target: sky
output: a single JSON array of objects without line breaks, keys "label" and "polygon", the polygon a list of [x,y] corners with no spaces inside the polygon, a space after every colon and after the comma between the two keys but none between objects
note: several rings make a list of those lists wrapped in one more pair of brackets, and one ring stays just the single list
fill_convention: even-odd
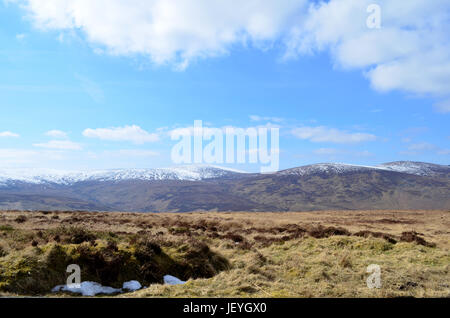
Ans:
[{"label": "sky", "polygon": [[[351,0],[308,1],[304,0],[249,0],[245,2],[230,0],[141,1],[135,0],[1,0],[0,5],[0,168],[110,169],[117,168],[151,168],[172,166],[171,150],[177,142],[170,138],[173,130],[192,126],[195,120],[202,120],[205,127],[277,127],[280,134],[279,147],[280,169],[322,162],[339,162],[368,165],[401,160],[423,161],[449,165],[450,155],[450,3],[446,0],[375,1]],[[259,164],[235,164],[227,166],[246,171],[259,171]]]}]

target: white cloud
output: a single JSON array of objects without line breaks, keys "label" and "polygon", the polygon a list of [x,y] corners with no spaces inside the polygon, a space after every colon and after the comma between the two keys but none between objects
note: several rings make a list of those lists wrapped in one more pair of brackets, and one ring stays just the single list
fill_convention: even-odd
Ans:
[{"label": "white cloud", "polygon": [[17,134],[9,131],[3,131],[5,132],[0,132],[0,137],[8,138],[9,137],[16,138],[20,136],[20,135]]},{"label": "white cloud", "polygon": [[133,126],[115,127],[109,128],[85,129],[82,134],[86,137],[112,141],[128,141],[132,142],[136,144],[141,144],[149,142],[155,142],[159,140],[159,135],[155,133],[150,133],[144,130],[140,127],[135,125],[131,125]]},{"label": "white cloud", "polygon": [[82,148],[80,144],[67,140],[52,140],[50,141],[45,143],[41,143],[33,144],[33,146],[41,148],[53,149],[64,150],[81,150]]},{"label": "white cloud", "polygon": [[244,4],[241,0],[187,0],[174,2],[162,0],[127,0],[92,0],[17,0],[25,5],[26,10],[36,26],[42,29],[67,30],[77,29],[83,32],[92,44],[101,46],[112,54],[127,55],[141,54],[149,57],[155,63],[176,63],[178,68],[185,68],[191,60],[200,57],[209,57],[226,54],[232,45],[246,43],[254,43],[258,46],[261,42],[276,40],[294,19],[307,0],[246,0]]},{"label": "white cloud", "polygon": [[67,138],[67,133],[63,131],[59,130],[50,130],[45,133],[45,135],[55,138],[58,138],[62,139]]},{"label": "white cloud", "polygon": [[216,127],[218,128],[206,127],[202,126],[200,127],[188,126],[190,127],[186,127],[176,128],[168,131],[168,135],[172,138],[176,138],[179,136],[188,136],[201,135],[199,136],[208,135],[214,135],[214,134],[217,130],[221,132],[221,133],[225,133],[225,129],[228,128],[232,130],[236,129],[236,127],[228,126],[230,127]]},{"label": "white cloud", "polygon": [[[275,42],[286,45],[286,58],[322,51],[330,52],[337,68],[361,70],[376,91],[402,90],[410,93],[431,95],[439,99],[450,98],[450,14],[450,2],[446,0],[412,0],[404,1],[382,0],[375,1],[381,8],[381,29],[368,29],[366,22],[370,14],[366,10],[373,0],[330,0],[326,1],[298,0],[246,0],[244,5],[240,0],[188,0],[173,2],[162,0],[95,0],[15,0],[25,8],[29,17],[38,28],[80,35],[88,40],[95,51],[124,56],[144,55],[157,64],[172,64],[183,70],[192,60],[229,54],[233,47],[250,44],[265,49]],[[98,97],[98,92],[91,83],[86,83],[86,89]],[[444,113],[449,109],[444,104]]]},{"label": "white cloud", "polygon": [[374,89],[381,91],[401,90],[418,94],[431,94],[435,96],[450,95],[450,25],[447,21],[450,17],[450,3],[446,0],[429,1],[425,0],[394,1],[390,0],[379,0],[375,2],[381,6],[381,29],[369,29],[366,24],[369,14],[366,10],[373,0],[332,0],[312,4],[304,21],[293,29],[288,45],[287,58],[319,51],[330,51],[336,66],[348,69],[362,69]]},{"label": "white cloud", "polygon": [[300,139],[307,140],[318,143],[321,142],[325,142],[342,144],[347,143],[356,143],[376,140],[376,136],[371,134],[363,133],[352,133],[336,129],[323,126],[316,127],[302,127],[293,129],[291,132],[294,136]]},{"label": "white cloud", "polygon": [[277,122],[279,123],[283,121],[283,119],[278,117],[261,116],[255,115],[250,115],[249,117],[251,121],[268,121]]},{"label": "white cloud", "polygon": [[227,133],[232,134],[237,134],[242,131],[247,132],[248,130],[257,132],[261,129],[267,129],[267,132],[270,133],[270,129],[280,129],[280,125],[269,123],[265,123],[267,124],[247,127],[226,126],[216,127],[207,127],[202,124],[198,126],[192,126],[176,128],[168,131],[167,134],[172,138],[177,138],[180,136],[208,135],[213,135],[217,132],[226,135]]}]

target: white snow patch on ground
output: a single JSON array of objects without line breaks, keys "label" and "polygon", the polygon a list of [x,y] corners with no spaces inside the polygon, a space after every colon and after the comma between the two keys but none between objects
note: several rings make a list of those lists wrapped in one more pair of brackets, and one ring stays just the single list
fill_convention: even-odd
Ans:
[{"label": "white snow patch on ground", "polygon": [[95,282],[85,281],[80,284],[60,285],[52,289],[52,292],[56,292],[63,291],[80,294],[84,296],[94,296],[98,294],[109,294],[120,293],[122,289],[116,289],[111,287],[103,286],[100,284]]},{"label": "white snow patch on ground", "polygon": [[185,284],[186,282],[181,280],[176,277],[169,275],[165,275],[164,278],[164,283],[168,285],[176,285]]},{"label": "white snow patch on ground", "polygon": [[134,291],[138,290],[142,288],[142,286],[138,281],[132,280],[134,281],[125,282],[123,285],[123,289],[129,290],[130,291]]},{"label": "white snow patch on ground", "polygon": [[[142,289],[142,285],[137,280],[131,280],[133,281],[124,282],[122,288],[118,289],[107,286],[103,286],[99,283],[88,281],[83,282],[79,284],[59,285],[53,288],[51,292],[68,292],[77,294],[81,294],[83,296],[95,296],[99,294],[115,294],[127,292],[131,292],[136,291]],[[181,280],[176,277],[167,274],[164,278],[164,283],[168,285],[176,285],[185,284],[186,282]]]},{"label": "white snow patch on ground", "polygon": [[133,281],[125,282],[122,289],[118,289],[106,286],[102,286],[101,284],[95,282],[85,281],[80,284],[60,285],[57,286],[52,289],[52,292],[60,292],[64,291],[79,294],[83,296],[94,296],[98,294],[110,294],[123,293],[124,290],[129,291],[134,291],[138,290],[142,288],[141,284],[137,281]]}]

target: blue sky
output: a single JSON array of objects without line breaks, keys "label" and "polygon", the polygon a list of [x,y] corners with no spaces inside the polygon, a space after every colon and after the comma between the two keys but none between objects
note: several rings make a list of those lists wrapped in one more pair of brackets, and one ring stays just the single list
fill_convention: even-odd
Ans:
[{"label": "blue sky", "polygon": [[[426,28],[433,36],[429,43],[415,42],[421,35],[423,2],[413,0],[408,15],[395,13],[386,3],[386,22],[378,32],[389,32],[380,38],[393,37],[389,45],[376,37],[377,30],[342,25],[330,29],[349,28],[342,35],[332,34],[324,36],[324,30],[331,30],[317,18],[330,13],[331,5],[359,10],[352,1],[330,1],[316,6],[313,13],[305,9],[312,3],[300,0],[292,11],[293,1],[280,1],[279,8],[263,11],[268,2],[258,1],[238,18],[225,17],[215,25],[217,19],[205,19],[205,25],[216,31],[205,35],[196,28],[175,34],[181,29],[169,19],[151,23],[160,23],[140,37],[132,32],[146,27],[145,15],[133,20],[134,10],[111,6],[108,19],[97,16],[92,22],[89,17],[98,13],[99,8],[82,1],[63,1],[75,11],[63,7],[52,10],[42,1],[0,2],[0,97],[0,167],[19,167],[73,169],[124,168],[146,168],[171,166],[170,151],[175,143],[169,136],[171,129],[193,126],[194,120],[202,120],[209,127],[273,125],[280,128],[280,169],[320,162],[342,162],[371,165],[395,160],[410,160],[449,164],[450,150],[450,51],[447,38],[441,36],[448,33],[448,14],[441,18],[443,6],[447,13],[450,6],[442,2],[425,12],[434,23]],[[367,34],[380,42],[378,56],[359,59]],[[198,21],[198,12],[203,10],[206,15],[213,14],[213,8],[198,7],[191,1],[193,15],[184,16],[186,20]],[[121,25],[130,32],[114,29],[111,19],[133,21],[137,26]],[[405,24],[409,27],[406,41],[395,41],[398,33],[406,31]],[[257,170],[259,166],[247,164],[232,166],[244,170]],[[154,30],[168,30],[155,40],[150,36]],[[360,9],[360,20],[354,23],[363,23],[368,13]],[[247,20],[260,9],[262,18]],[[341,14],[344,22],[346,13],[334,9],[333,16]],[[93,137],[86,133],[86,128],[99,133]],[[101,135],[117,129],[115,137]],[[157,6],[148,13],[158,15]],[[290,12],[297,12],[299,23]],[[384,73],[395,62],[397,67]],[[122,129],[134,125],[134,130]]]}]

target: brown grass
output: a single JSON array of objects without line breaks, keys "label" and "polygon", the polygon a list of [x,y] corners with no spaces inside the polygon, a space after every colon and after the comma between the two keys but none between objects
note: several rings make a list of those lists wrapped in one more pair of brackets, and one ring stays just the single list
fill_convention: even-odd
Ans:
[{"label": "brown grass", "polygon": [[[6,211],[0,213],[0,271],[2,258],[10,258],[26,249],[39,248],[50,244],[95,244],[106,245],[110,250],[125,243],[137,246],[136,255],[152,258],[154,253],[144,251],[161,248],[163,252],[175,260],[185,242],[197,242],[202,245],[183,256],[189,269],[184,272],[182,279],[189,279],[187,284],[180,286],[169,286],[154,284],[142,291],[120,296],[151,297],[218,297],[384,297],[413,296],[417,297],[450,296],[450,224],[448,211],[334,211],[286,213],[206,213],[166,214],[59,212],[22,212]],[[372,290],[367,288],[365,282],[368,275],[365,271],[369,264],[379,264],[382,269],[383,285],[381,289]],[[195,253],[207,254],[209,250],[213,251],[208,261],[220,270],[208,268],[195,262],[200,259]],[[224,260],[215,258],[217,253],[224,256]],[[151,238],[147,243],[143,238]]]}]

